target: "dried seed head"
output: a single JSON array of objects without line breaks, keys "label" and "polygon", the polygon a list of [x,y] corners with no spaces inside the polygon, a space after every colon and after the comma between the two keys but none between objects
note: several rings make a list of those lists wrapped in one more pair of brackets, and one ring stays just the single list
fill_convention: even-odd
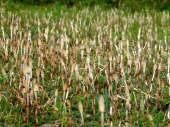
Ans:
[{"label": "dried seed head", "polygon": [[67,86],[66,82],[63,86],[63,91],[66,92]]},{"label": "dried seed head", "polygon": [[65,66],[65,64],[62,58],[61,59],[61,64],[64,68]]},{"label": "dried seed head", "polygon": [[128,109],[131,109],[130,99],[129,97],[126,101],[126,105]]},{"label": "dried seed head", "polygon": [[48,25],[45,29],[45,34],[48,34],[49,33],[49,29]]},{"label": "dried seed head", "polygon": [[25,75],[32,72],[32,68],[29,66],[25,66],[23,69],[23,74]]},{"label": "dried seed head", "polygon": [[44,78],[44,71],[45,70],[41,69],[41,77]]},{"label": "dried seed head", "polygon": [[76,64],[73,64],[71,68],[71,73],[72,75],[75,69]]},{"label": "dried seed head", "polygon": [[6,72],[4,68],[1,68],[1,71],[4,76],[6,76]]},{"label": "dried seed head", "polygon": [[76,63],[75,68],[75,72],[79,71],[78,70],[78,65]]},{"label": "dried seed head", "polygon": [[118,74],[114,74],[114,79],[117,84],[119,78]]},{"label": "dried seed head", "polygon": [[161,70],[162,68],[162,63],[159,63],[158,68],[158,70]]},{"label": "dried seed head", "polygon": [[143,70],[144,69],[146,68],[146,60],[143,60],[142,63]]},{"label": "dried seed head", "polygon": [[40,46],[42,43],[41,39],[39,37],[38,39],[38,45]]},{"label": "dried seed head", "polygon": [[132,58],[128,59],[128,65],[131,66],[132,64],[132,59],[130,59]]},{"label": "dried seed head", "polygon": [[58,95],[58,89],[56,89],[55,93],[55,97],[59,96]]},{"label": "dried seed head", "polygon": [[80,113],[83,114],[83,106],[81,101],[79,101],[78,106]]},{"label": "dried seed head", "polygon": [[66,102],[69,108],[71,108],[71,102],[68,100],[66,100]]},{"label": "dried seed head", "polygon": [[110,52],[109,54],[109,60],[111,63],[112,60],[112,56]]},{"label": "dried seed head", "polygon": [[155,62],[154,67],[154,72],[157,68],[157,64]]},{"label": "dried seed head", "polygon": [[78,66],[76,63],[75,68],[76,78],[79,79],[79,75]]},{"label": "dried seed head", "polygon": [[104,113],[105,108],[104,101],[104,97],[101,95],[99,98],[99,109],[101,113]]},{"label": "dried seed head", "polygon": [[40,75],[40,68],[38,68],[40,67],[36,68],[36,76],[39,77]]},{"label": "dried seed head", "polygon": [[88,54],[86,61],[89,66],[90,60],[90,56]]},{"label": "dried seed head", "polygon": [[168,59],[168,65],[170,65],[170,56]]},{"label": "dried seed head", "polygon": [[40,91],[39,90],[39,85],[36,83],[34,86],[34,92]]},{"label": "dried seed head", "polygon": [[89,46],[86,46],[86,50],[87,54],[90,54],[90,50]]},{"label": "dried seed head", "polygon": [[170,120],[170,108],[168,111],[167,117],[168,115],[168,120]]},{"label": "dried seed head", "polygon": [[129,93],[129,89],[128,86],[125,86],[125,93],[128,98],[130,97]]},{"label": "dried seed head", "polygon": [[10,69],[10,77],[12,77],[14,72],[13,73],[13,69]]}]

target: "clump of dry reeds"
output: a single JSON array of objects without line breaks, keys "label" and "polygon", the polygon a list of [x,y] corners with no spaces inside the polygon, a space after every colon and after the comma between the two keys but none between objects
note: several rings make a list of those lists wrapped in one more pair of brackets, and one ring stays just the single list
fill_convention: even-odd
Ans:
[{"label": "clump of dry reeds", "polygon": [[102,95],[99,97],[99,110],[101,113],[101,127],[104,127],[104,114],[105,108],[104,99]]}]

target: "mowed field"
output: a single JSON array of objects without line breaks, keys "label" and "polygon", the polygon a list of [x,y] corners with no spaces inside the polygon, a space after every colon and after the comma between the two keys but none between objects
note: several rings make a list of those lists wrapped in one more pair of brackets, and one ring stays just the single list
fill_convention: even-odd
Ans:
[{"label": "mowed field", "polygon": [[2,7],[0,9],[0,126],[11,127],[25,127],[44,126],[48,124],[48,126],[75,127],[81,126],[90,127],[96,127],[100,126],[104,127],[143,127],[141,126],[150,127],[163,127],[168,126],[168,116],[170,89],[170,46],[169,48],[170,25],[169,12],[144,11],[131,13],[115,9],[109,9],[105,10],[97,6],[92,8],[87,7],[82,9],[72,8],[39,7],[35,8],[19,9],[16,11],[11,11]]}]

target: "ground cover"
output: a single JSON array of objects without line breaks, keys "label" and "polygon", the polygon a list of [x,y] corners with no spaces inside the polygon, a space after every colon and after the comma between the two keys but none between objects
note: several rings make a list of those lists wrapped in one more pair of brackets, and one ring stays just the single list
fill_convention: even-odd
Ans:
[{"label": "ground cover", "polygon": [[153,10],[144,10],[140,12],[129,13],[129,12],[116,9],[109,9],[105,10],[99,6],[91,8],[87,7],[80,9],[61,6],[56,7],[52,5],[46,7],[34,6],[28,6],[25,9],[23,5],[17,7],[12,10],[1,6],[0,15],[1,23],[0,40],[0,126],[40,126],[46,124],[57,126],[88,126],[86,127],[98,126],[167,126],[168,122],[169,94],[170,96],[170,68],[169,45],[170,25],[168,12],[157,12]]}]

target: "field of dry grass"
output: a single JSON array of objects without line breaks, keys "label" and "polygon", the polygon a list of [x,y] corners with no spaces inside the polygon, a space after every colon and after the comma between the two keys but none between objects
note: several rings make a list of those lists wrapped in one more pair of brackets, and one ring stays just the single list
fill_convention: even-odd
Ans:
[{"label": "field of dry grass", "polygon": [[42,9],[38,11],[26,9],[15,12],[0,8],[0,91],[0,126],[20,127],[33,126],[40,126],[47,123],[54,126],[78,126],[93,127],[102,126],[117,127],[142,126],[149,127],[160,126],[164,127],[168,125],[168,114],[170,90],[170,49],[169,45],[170,25],[168,12],[160,12],[150,11],[130,13],[115,9],[111,10],[104,10],[96,6],[94,9],[86,8],[79,10],[75,8],[62,10],[57,12],[49,9]]}]

